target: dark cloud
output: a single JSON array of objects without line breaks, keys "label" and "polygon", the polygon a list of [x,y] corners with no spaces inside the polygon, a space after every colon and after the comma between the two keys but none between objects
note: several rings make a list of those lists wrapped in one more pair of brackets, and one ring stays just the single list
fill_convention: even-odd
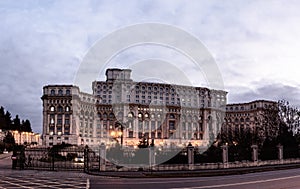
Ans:
[{"label": "dark cloud", "polygon": [[[1,0],[0,8],[0,104],[14,114],[19,114],[22,119],[31,119],[34,131],[42,132],[42,105],[41,101],[42,87],[48,84],[67,84],[72,83],[78,67],[86,52],[95,42],[111,32],[123,27],[138,23],[153,22],[164,23],[177,26],[193,34],[205,43],[216,58],[224,78],[225,85],[229,83],[229,102],[241,102],[259,99],[266,99],[277,100],[283,98],[289,100],[294,104],[300,104],[299,93],[296,88],[287,84],[289,79],[298,82],[299,78],[297,71],[299,55],[297,46],[300,32],[299,25],[299,14],[297,2],[287,4],[284,0],[274,3],[258,1],[238,2],[233,3],[214,1],[193,1],[186,3],[179,1],[103,1],[91,0],[53,1],[45,0],[11,1]],[[251,78],[257,78],[257,80],[270,75],[275,82],[271,84],[263,82],[259,83],[251,83]],[[200,78],[183,65],[181,69],[196,81]],[[291,69],[282,69],[283,65]],[[239,83],[243,83],[245,87],[240,87]],[[124,65],[131,65],[124,61]],[[171,58],[166,61],[172,62]]]},{"label": "dark cloud", "polygon": [[273,83],[264,83],[264,81],[261,81],[257,87],[253,89],[244,87],[233,87],[229,94],[228,95],[228,103],[246,102],[259,99],[270,100],[276,101],[284,99],[289,101],[292,105],[300,107],[300,92],[299,87],[297,87],[280,83],[275,82]]}]

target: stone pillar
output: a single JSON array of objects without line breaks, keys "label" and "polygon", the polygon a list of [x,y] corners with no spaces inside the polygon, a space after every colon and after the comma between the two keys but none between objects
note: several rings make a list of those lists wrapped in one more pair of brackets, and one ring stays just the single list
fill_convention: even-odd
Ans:
[{"label": "stone pillar", "polygon": [[255,163],[259,162],[258,161],[258,146],[257,145],[253,145],[251,146],[252,150],[252,161]]},{"label": "stone pillar", "polygon": [[224,168],[228,168],[228,146],[227,145],[223,145],[221,146],[222,150],[222,159]]},{"label": "stone pillar", "polygon": [[152,168],[155,164],[155,153],[154,146],[150,146],[149,149],[149,166],[151,170]]},{"label": "stone pillar", "polygon": [[283,161],[283,147],[280,143],[278,146],[277,144],[278,152],[278,159],[281,161]]},{"label": "stone pillar", "polygon": [[100,147],[100,151],[99,155],[100,155],[99,159],[100,163],[99,161],[100,168],[100,171],[105,171],[106,169],[106,145],[103,143],[101,143]]},{"label": "stone pillar", "polygon": [[194,146],[191,145],[193,144],[189,143],[187,147],[188,162],[188,166],[191,171],[194,167]]}]

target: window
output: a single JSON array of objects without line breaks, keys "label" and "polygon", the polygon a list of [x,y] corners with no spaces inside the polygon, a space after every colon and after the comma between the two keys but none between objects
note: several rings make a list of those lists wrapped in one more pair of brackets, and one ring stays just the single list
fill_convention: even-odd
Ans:
[{"label": "window", "polygon": [[141,132],[138,133],[138,137],[140,140],[143,136],[143,133]]},{"label": "window", "polygon": [[66,95],[70,95],[70,90],[68,88],[66,91]]},{"label": "window", "polygon": [[60,105],[58,108],[58,112],[63,112],[63,109]]},{"label": "window", "polygon": [[66,106],[65,110],[67,111],[65,112],[69,112],[70,110],[69,106]]},{"label": "window", "polygon": [[109,114],[109,118],[110,120],[114,119],[114,114],[112,113]]},{"label": "window", "polygon": [[63,92],[60,88],[58,91],[58,95],[63,95]]},{"label": "window", "polygon": [[142,118],[142,113],[139,113],[138,116],[140,118]]},{"label": "window", "polygon": [[141,121],[139,121],[138,124],[139,131],[142,131],[143,129],[143,122]]},{"label": "window", "polygon": [[51,113],[52,112],[56,111],[55,110],[55,109],[52,105],[50,108]]},{"label": "window", "polygon": [[133,131],[129,131],[128,136],[129,138],[133,138]]},{"label": "window", "polygon": [[159,120],[158,123],[157,130],[161,130],[161,122]]},{"label": "window", "polygon": [[151,121],[151,130],[154,131],[155,129],[155,121]]},{"label": "window", "polygon": [[145,121],[145,128],[143,129],[148,130],[149,128],[149,122],[147,121]]},{"label": "window", "polygon": [[169,121],[169,130],[176,130],[175,125],[175,121]]},{"label": "window", "polygon": [[62,124],[62,115],[58,115],[57,118],[57,124]]},{"label": "window", "polygon": [[157,138],[161,139],[162,138],[161,133],[162,132],[158,132],[157,134]]},{"label": "window", "polygon": [[52,94],[50,95],[55,95],[55,90],[53,88],[50,93]]},{"label": "window", "polygon": [[133,117],[133,113],[131,111],[128,115],[129,118],[132,118]]},{"label": "window", "polygon": [[185,122],[183,122],[182,125],[182,130],[186,130]]}]

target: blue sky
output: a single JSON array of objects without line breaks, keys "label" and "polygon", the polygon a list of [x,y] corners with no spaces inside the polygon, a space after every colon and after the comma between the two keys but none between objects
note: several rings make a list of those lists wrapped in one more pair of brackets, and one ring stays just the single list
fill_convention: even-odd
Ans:
[{"label": "blue sky", "polygon": [[[11,1],[1,0],[0,5],[0,66],[0,104],[14,114],[18,114],[22,118],[31,120],[34,131],[41,132],[42,128],[42,103],[40,99],[42,95],[42,86],[49,84],[68,84],[72,83],[82,60],[90,48],[101,38],[120,28],[139,23],[155,22],[176,26],[190,33],[203,42],[215,59],[223,77],[225,88],[229,93],[228,98],[228,103],[249,101],[256,99],[268,99],[273,100],[286,99],[295,105],[300,105],[300,94],[299,90],[300,80],[299,68],[300,52],[300,22],[299,1],[170,1],[145,1],[141,0],[131,1],[66,0],[60,1],[41,0]],[[130,55],[137,54],[145,59],[153,57],[155,53],[160,52],[159,58],[172,61],[173,54],[168,51],[157,48],[140,47],[123,53],[112,62],[125,61],[131,61]]]}]

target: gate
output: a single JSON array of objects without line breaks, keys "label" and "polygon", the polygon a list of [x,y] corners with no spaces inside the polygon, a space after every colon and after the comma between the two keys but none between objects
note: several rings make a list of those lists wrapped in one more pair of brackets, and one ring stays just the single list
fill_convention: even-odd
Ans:
[{"label": "gate", "polygon": [[65,147],[58,146],[54,146],[51,148],[22,148],[15,150],[12,157],[13,163],[13,169],[19,168],[22,169],[32,169],[53,170],[51,171],[58,170],[84,170],[84,147],[69,146]]}]

